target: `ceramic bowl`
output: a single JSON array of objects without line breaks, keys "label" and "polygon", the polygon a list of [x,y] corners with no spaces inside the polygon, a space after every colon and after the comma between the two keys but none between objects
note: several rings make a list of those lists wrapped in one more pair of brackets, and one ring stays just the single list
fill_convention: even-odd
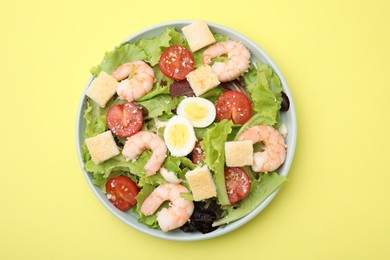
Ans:
[{"label": "ceramic bowl", "polygon": [[[116,217],[131,227],[145,234],[162,239],[178,241],[191,241],[208,239],[220,236],[228,233],[240,227],[252,219],[257,215],[270,203],[277,193],[279,189],[272,193],[264,202],[248,215],[240,219],[221,227],[214,231],[206,234],[198,233],[184,233],[178,229],[170,232],[163,232],[160,230],[151,229],[137,221],[137,216],[129,211],[123,212],[114,207],[108,200],[106,196],[99,187],[92,184],[92,175],[85,170],[81,155],[81,147],[84,142],[84,134],[86,123],[83,117],[83,114],[86,107],[86,90],[94,77],[91,76],[88,81],[82,94],[78,109],[76,125],[76,141],[78,156],[83,173],[90,187],[96,196],[105,207]],[[297,130],[295,109],[293,99],[287,83],[278,67],[259,45],[243,35],[231,29],[224,26],[212,23],[208,23],[209,27],[212,31],[229,37],[230,39],[242,42],[250,51],[252,61],[260,61],[271,66],[275,73],[279,76],[285,92],[289,98],[290,102],[290,109],[286,112],[282,112],[282,121],[288,130],[288,134],[286,138],[287,150],[287,159],[278,171],[280,175],[287,176],[293,159],[296,142],[296,134]],[[128,37],[125,41],[134,42],[141,38],[150,38],[160,34],[168,27],[175,27],[177,31],[181,32],[181,28],[195,21],[190,20],[181,20],[162,23],[145,29]]]}]

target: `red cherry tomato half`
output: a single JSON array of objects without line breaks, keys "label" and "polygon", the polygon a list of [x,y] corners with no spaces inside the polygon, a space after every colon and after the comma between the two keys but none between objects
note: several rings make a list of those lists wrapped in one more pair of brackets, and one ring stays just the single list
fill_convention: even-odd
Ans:
[{"label": "red cherry tomato half", "polygon": [[139,192],[137,185],[129,178],[124,176],[118,176],[108,180],[106,184],[106,190],[107,196],[110,202],[117,208],[123,211],[125,211],[136,204],[137,202],[135,198]]},{"label": "red cherry tomato half", "polygon": [[225,174],[225,180],[228,196],[231,205],[241,200],[247,196],[249,194],[250,190],[250,180],[248,176],[245,172],[245,171],[240,168],[234,167],[227,167],[224,172]]},{"label": "red cherry tomato half", "polygon": [[244,94],[238,91],[227,91],[220,96],[216,103],[216,116],[219,121],[225,119],[232,120],[236,124],[243,124],[247,122],[250,118],[252,113],[252,106],[250,101],[248,97]]},{"label": "red cherry tomato half", "polygon": [[164,75],[175,80],[184,80],[187,74],[194,70],[194,60],[192,55],[190,51],[184,47],[175,45],[168,48],[163,52],[160,58],[159,63],[160,69]]},{"label": "red cherry tomato half", "polygon": [[127,102],[129,103],[115,105],[110,108],[107,113],[106,120],[107,125],[110,130],[116,135],[120,137],[128,137],[135,134],[142,128],[143,120],[142,110],[138,106],[132,102]]}]

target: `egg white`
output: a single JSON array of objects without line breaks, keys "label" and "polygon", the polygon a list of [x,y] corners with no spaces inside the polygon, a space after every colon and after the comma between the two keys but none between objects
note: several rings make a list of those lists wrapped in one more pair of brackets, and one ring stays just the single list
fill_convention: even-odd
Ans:
[{"label": "egg white", "polygon": [[[168,149],[170,151],[171,155],[176,157],[185,156],[191,153],[195,146],[196,140],[195,133],[193,127],[186,118],[179,116],[173,116],[168,122],[164,130],[164,139]],[[186,136],[182,136],[183,132],[179,131],[184,131]],[[175,142],[175,140],[180,142]]]},{"label": "egg white", "polygon": [[[178,115],[185,118],[189,121],[191,125],[197,128],[203,128],[208,126],[215,121],[216,114],[216,110],[214,104],[210,101],[204,98],[198,97],[189,97],[182,100],[178,106],[177,111]],[[193,118],[198,117],[200,118]]]}]

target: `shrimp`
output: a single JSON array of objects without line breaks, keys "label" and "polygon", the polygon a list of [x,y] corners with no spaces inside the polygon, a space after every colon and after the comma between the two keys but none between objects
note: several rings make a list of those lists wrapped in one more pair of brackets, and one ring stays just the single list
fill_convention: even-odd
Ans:
[{"label": "shrimp", "polygon": [[188,192],[188,189],[184,186],[180,184],[165,183],[158,186],[144,201],[141,207],[141,211],[145,216],[149,216],[153,214],[161,205],[164,201],[169,200],[170,202],[170,207],[161,209],[157,214],[157,221],[162,231],[166,232],[177,228],[182,226],[188,221],[194,210],[194,203],[181,197],[180,193]]},{"label": "shrimp", "polygon": [[[138,99],[142,97],[146,94],[152,89],[154,80],[154,71],[149,65],[142,61],[135,61],[126,63],[118,67],[112,74],[114,78],[120,82],[117,86],[117,93],[119,97],[126,100],[130,102]],[[134,75],[130,80],[128,77],[134,70]]]},{"label": "shrimp", "polygon": [[161,167],[167,155],[167,148],[162,138],[161,138],[156,134],[150,132],[144,131],[140,131],[127,139],[123,148],[122,153],[125,156],[126,160],[136,160],[141,153],[146,149],[149,149],[153,152],[151,157],[144,167],[147,176],[154,175]]},{"label": "shrimp", "polygon": [[249,67],[250,61],[250,52],[242,43],[229,40],[226,41],[217,43],[207,48],[203,53],[203,63],[208,65],[211,63],[211,59],[222,55],[227,54],[229,59],[227,62],[215,62],[212,66],[213,72],[217,75],[220,82],[225,82],[233,80],[237,78],[243,74]]},{"label": "shrimp", "polygon": [[269,126],[263,125],[258,125],[252,127],[245,131],[238,137],[238,141],[251,140],[253,143],[262,142],[264,143],[264,151],[254,153],[252,168],[256,172],[265,172],[274,171],[282,165],[285,160],[286,156],[286,146],[282,134],[275,129]]}]

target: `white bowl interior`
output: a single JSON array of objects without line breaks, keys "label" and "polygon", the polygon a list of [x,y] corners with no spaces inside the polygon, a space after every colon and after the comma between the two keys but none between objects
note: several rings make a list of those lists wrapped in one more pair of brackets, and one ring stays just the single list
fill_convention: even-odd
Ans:
[{"label": "white bowl interior", "polygon": [[[207,239],[223,235],[236,229],[246,223],[263,210],[274,197],[278,191],[273,192],[263,203],[247,216],[209,233],[203,234],[199,232],[193,233],[185,233],[179,230],[167,232],[151,229],[137,221],[137,216],[130,212],[123,212],[117,209],[109,202],[107,198],[98,187],[92,184],[92,175],[85,170],[81,155],[81,147],[84,142],[84,133],[86,125],[83,115],[86,107],[86,97],[85,93],[93,78],[92,75],[86,85],[80,101],[77,115],[76,128],[76,139],[77,149],[80,165],[89,185],[97,197],[109,211],[126,224],[139,231],[152,236],[168,240],[183,241],[191,241]],[[290,102],[290,109],[286,112],[282,112],[282,121],[288,130],[288,134],[286,138],[287,150],[287,157],[285,162],[278,171],[280,175],[287,176],[289,170],[293,159],[295,149],[297,132],[296,117],[294,104],[292,96],[284,77],[270,57],[256,44],[246,37],[235,31],[226,27],[212,23],[207,23],[212,31],[223,35],[227,35],[230,39],[240,41],[249,49],[252,55],[252,61],[260,61],[271,66],[275,72],[280,78],[285,92],[289,98]],[[134,42],[141,38],[150,38],[159,35],[164,31],[166,27],[174,27],[178,30],[195,21],[187,20],[180,20],[163,23],[150,27],[135,34],[127,38],[125,41]]]}]

